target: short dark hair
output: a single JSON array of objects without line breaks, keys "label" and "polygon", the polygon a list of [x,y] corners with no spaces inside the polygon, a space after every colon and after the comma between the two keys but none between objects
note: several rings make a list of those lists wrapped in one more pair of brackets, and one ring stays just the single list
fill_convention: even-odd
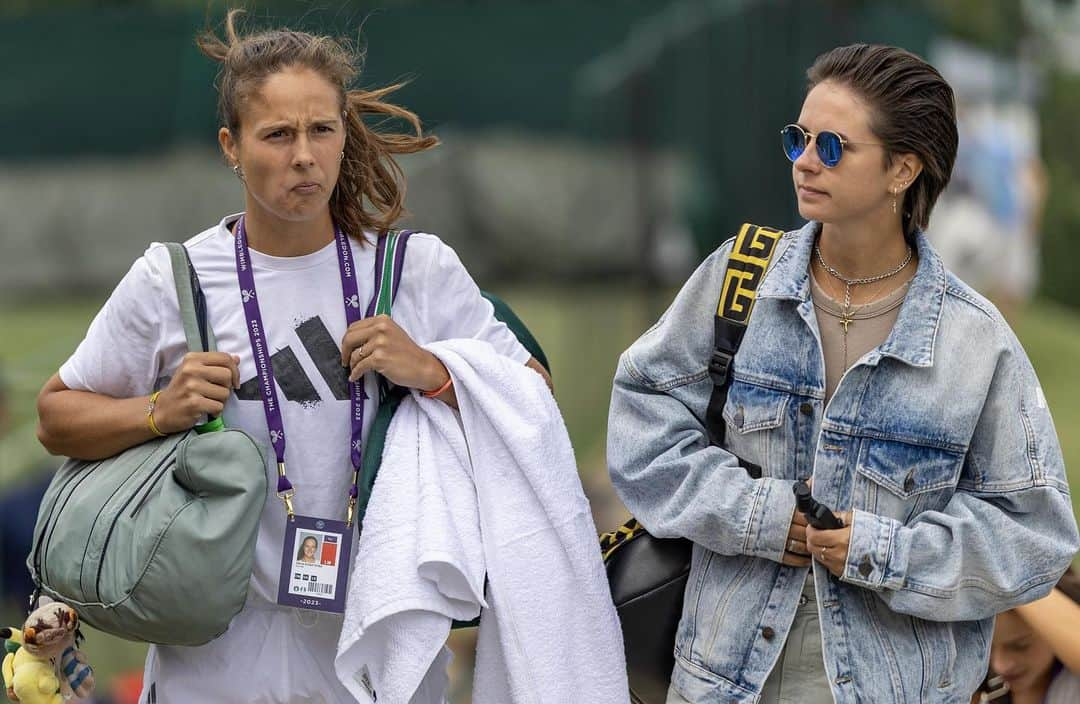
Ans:
[{"label": "short dark hair", "polygon": [[823,82],[834,81],[849,87],[871,107],[870,129],[885,146],[886,166],[891,165],[894,154],[914,153],[923,161],[923,170],[914,183],[906,190],[903,211],[904,234],[910,239],[916,228],[925,229],[935,202],[949,182],[956,157],[958,141],[955,101],[952,89],[937,70],[918,56],[903,49],[884,45],[854,44],[833,49],[819,56],[807,72],[809,83],[808,90]]}]

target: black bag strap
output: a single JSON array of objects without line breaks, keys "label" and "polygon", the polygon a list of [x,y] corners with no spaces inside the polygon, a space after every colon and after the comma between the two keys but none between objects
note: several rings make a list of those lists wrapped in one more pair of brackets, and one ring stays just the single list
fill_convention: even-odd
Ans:
[{"label": "black bag strap", "polygon": [[[726,428],[722,415],[730,385],[732,363],[741,343],[756,299],[757,289],[766,272],[783,231],[745,223],[737,235],[724,272],[722,289],[714,322],[714,347],[708,366],[713,388],[706,413],[706,425],[712,445],[724,447]],[[761,467],[744,461],[742,463],[753,478],[761,478]]]},{"label": "black bag strap", "polygon": [[[730,385],[732,361],[741,343],[756,298],[757,288],[764,276],[783,232],[747,223],[742,225],[737,236],[724,273],[722,289],[714,322],[714,346],[708,368],[713,387],[706,413],[706,425],[711,445],[724,447],[726,428],[722,415]],[[630,518],[623,526],[600,536],[600,547],[605,562],[625,544],[648,533],[635,518]],[[762,467],[737,457],[740,465],[755,479],[762,477]]]}]

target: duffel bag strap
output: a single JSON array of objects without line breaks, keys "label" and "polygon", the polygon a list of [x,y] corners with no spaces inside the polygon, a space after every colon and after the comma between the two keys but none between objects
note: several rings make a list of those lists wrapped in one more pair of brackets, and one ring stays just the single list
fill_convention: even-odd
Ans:
[{"label": "duffel bag strap", "polygon": [[175,286],[179,303],[179,307],[189,351],[216,351],[216,342],[208,322],[206,302],[198,277],[185,247],[181,243],[170,242],[165,243],[170,255]]},{"label": "duffel bag strap", "polygon": [[[713,386],[706,413],[706,423],[711,445],[724,447],[726,429],[722,414],[731,380],[732,363],[741,343],[756,299],[757,289],[766,272],[779,240],[784,232],[777,230],[746,223],[741,227],[729,256],[723,279],[722,290],[714,322],[714,347],[708,367]],[[761,467],[742,461],[753,478],[761,478]]]},{"label": "duffel bag strap", "polygon": [[[216,350],[216,341],[211,327],[208,322],[208,315],[206,301],[196,271],[184,246],[180,243],[166,242],[170,256],[181,318],[189,351],[202,351],[207,352]],[[220,430],[225,427],[221,417],[209,416],[206,422],[195,426],[196,432],[201,434]]]}]

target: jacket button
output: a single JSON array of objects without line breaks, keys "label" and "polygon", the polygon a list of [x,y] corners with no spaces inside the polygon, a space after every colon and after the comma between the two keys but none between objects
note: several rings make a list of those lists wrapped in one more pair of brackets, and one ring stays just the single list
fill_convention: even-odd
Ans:
[{"label": "jacket button", "polygon": [[744,415],[743,408],[740,404],[736,409],[736,410],[733,416],[733,422],[736,427],[741,428],[744,422]]},{"label": "jacket button", "polygon": [[766,626],[761,629],[762,631],[762,635],[767,641],[771,641],[775,636],[775,632],[773,628],[768,626]]},{"label": "jacket button", "polygon": [[913,474],[913,470],[909,470],[909,471],[904,481],[903,487],[905,492],[911,492],[915,487],[915,482]]},{"label": "jacket button", "polygon": [[805,402],[799,405],[799,411],[804,415],[812,415],[813,411],[813,406],[810,402]]},{"label": "jacket button", "polygon": [[858,571],[860,575],[864,578],[868,577],[873,571],[873,566],[868,557],[864,556],[858,567]]}]

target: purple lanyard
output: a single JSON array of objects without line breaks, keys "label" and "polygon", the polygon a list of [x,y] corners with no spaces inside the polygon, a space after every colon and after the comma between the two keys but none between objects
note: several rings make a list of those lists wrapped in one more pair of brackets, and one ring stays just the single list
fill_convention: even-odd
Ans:
[{"label": "purple lanyard", "polygon": [[[251,347],[260,382],[262,401],[271,441],[276,456],[278,470],[277,493],[284,503],[289,519],[295,516],[292,501],[294,490],[286,475],[285,460],[286,441],[283,420],[276,392],[274,375],[257,298],[253,271],[251,266],[244,217],[240,216],[235,229],[236,263],[239,285]],[[362,378],[350,383],[351,399],[351,459],[353,467],[353,479],[347,504],[347,525],[352,525],[358,493],[357,482],[363,459],[361,439],[364,419],[364,402],[367,398]],[[347,236],[335,225],[335,233],[347,326],[362,319],[351,247]]]}]

